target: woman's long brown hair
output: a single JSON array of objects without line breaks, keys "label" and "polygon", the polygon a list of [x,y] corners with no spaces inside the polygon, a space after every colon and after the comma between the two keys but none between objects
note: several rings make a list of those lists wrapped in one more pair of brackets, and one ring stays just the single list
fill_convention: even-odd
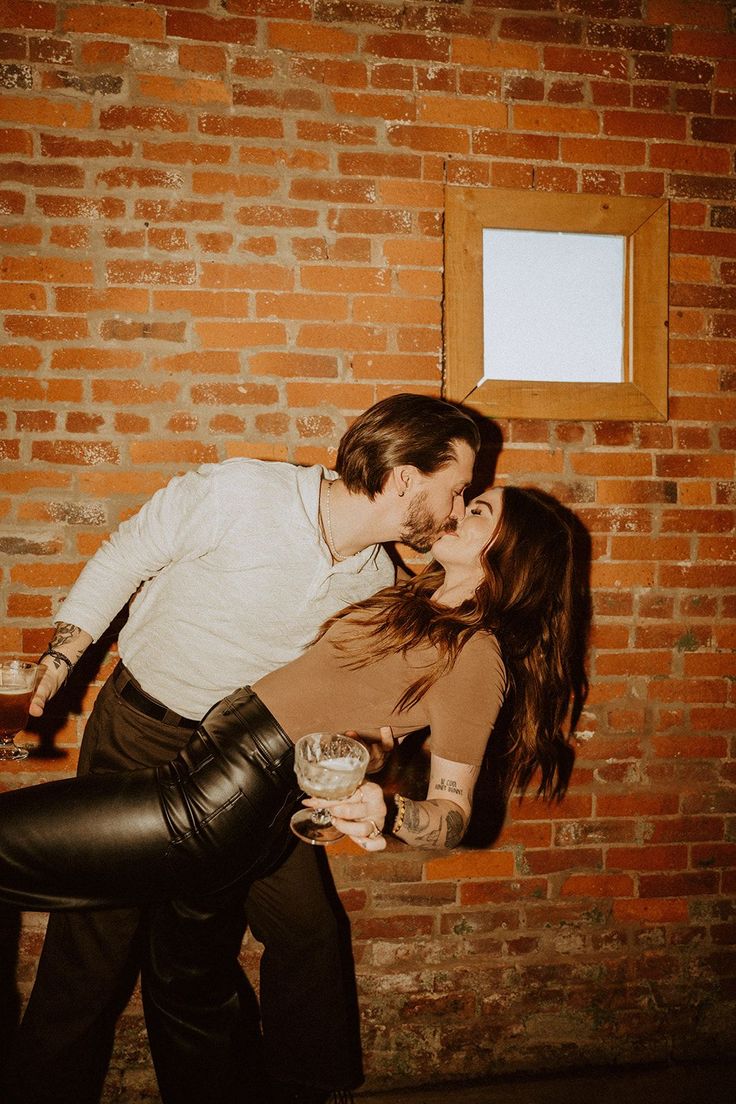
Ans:
[{"label": "woman's long brown hair", "polygon": [[441,675],[451,668],[460,650],[477,631],[495,634],[506,666],[510,737],[504,767],[506,794],[517,784],[523,791],[537,770],[540,777],[538,793],[548,798],[562,795],[568,778],[571,752],[567,723],[579,708],[585,691],[579,670],[580,632],[577,615],[573,517],[553,496],[534,488],[505,487],[500,523],[493,540],[481,555],[483,579],[471,599],[452,609],[433,604],[432,596],[444,577],[443,569],[436,563],[416,578],[387,589],[335,616],[322,629],[340,619],[354,620],[361,628],[336,645],[345,654],[347,666],[356,669],[398,651],[404,653],[420,645],[434,645],[438,655],[437,663],[408,687],[396,705],[400,710],[415,704]]}]

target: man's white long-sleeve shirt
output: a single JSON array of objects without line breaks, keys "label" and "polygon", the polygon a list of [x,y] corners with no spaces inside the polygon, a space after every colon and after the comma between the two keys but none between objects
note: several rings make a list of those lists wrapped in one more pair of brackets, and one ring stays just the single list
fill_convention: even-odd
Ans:
[{"label": "man's white long-sleeve shirt", "polygon": [[324,471],[321,467],[301,468],[289,464],[237,459],[203,467],[173,480],[116,530],[85,567],[54,620],[80,626],[96,640],[140,586],[119,636],[119,651],[124,664],[147,692],[182,715],[197,719],[226,694],[289,662],[312,641],[324,620],[349,603],[366,597],[394,581],[394,569],[386,551],[375,545],[334,566],[319,527],[319,487]]}]

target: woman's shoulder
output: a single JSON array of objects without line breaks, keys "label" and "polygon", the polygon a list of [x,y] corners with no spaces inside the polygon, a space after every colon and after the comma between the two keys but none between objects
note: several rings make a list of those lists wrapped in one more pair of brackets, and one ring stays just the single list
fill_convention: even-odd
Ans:
[{"label": "woman's shoulder", "polygon": [[461,656],[464,652],[470,657],[485,662],[491,660],[504,667],[500,646],[496,635],[490,631],[482,630],[473,634],[461,652]]},{"label": "woman's shoulder", "polygon": [[497,638],[492,632],[480,631],[472,636],[461,650],[453,666],[455,677],[458,683],[469,683],[484,687],[495,686],[503,694],[507,679],[506,669]]}]

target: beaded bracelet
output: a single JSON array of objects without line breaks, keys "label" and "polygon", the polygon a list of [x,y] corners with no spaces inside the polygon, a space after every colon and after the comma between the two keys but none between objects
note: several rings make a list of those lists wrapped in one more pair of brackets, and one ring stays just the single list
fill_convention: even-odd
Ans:
[{"label": "beaded bracelet", "polygon": [[40,655],[39,661],[48,656],[55,660],[60,661],[67,666],[66,678],[72,672],[74,665],[72,661],[64,653],[52,648],[47,648],[41,656]]}]

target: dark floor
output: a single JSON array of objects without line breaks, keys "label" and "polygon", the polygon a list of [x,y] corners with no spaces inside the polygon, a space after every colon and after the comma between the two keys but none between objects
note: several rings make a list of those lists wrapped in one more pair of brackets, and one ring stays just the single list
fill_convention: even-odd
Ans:
[{"label": "dark floor", "polygon": [[706,1064],[702,1063],[626,1069],[608,1069],[534,1077],[501,1078],[485,1085],[432,1087],[421,1089],[394,1090],[383,1093],[359,1094],[357,1104],[736,1104],[736,1058],[733,1063]]}]

